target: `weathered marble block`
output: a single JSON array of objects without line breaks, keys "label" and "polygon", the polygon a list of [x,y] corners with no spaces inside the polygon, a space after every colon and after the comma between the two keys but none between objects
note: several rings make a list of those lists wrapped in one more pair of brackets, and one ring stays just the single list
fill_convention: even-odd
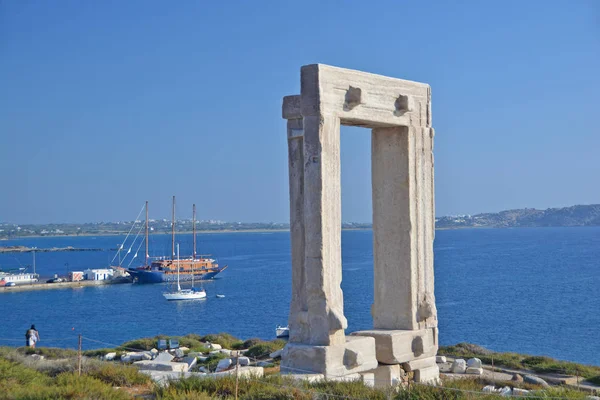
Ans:
[{"label": "weathered marble block", "polygon": [[281,372],[285,374],[323,374],[328,379],[344,376],[373,369],[377,367],[375,339],[370,337],[351,337],[346,337],[346,343],[342,345],[324,346],[317,346],[294,343],[288,343],[282,352]]},{"label": "weathered marble block", "polygon": [[400,364],[415,360],[426,358],[433,357],[437,354],[438,347],[437,328],[429,328],[431,329],[413,330],[372,330],[355,332],[350,335],[355,336],[371,337],[375,339],[377,359],[380,363],[387,364]]}]

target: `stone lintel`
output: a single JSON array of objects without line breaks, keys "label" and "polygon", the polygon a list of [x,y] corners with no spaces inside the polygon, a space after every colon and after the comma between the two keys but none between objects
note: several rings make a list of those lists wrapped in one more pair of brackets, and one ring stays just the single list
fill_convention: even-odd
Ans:
[{"label": "stone lintel", "polygon": [[282,115],[283,119],[291,120],[296,119],[301,119],[302,117],[301,109],[300,104],[300,95],[290,95],[283,98],[282,111]]},{"label": "stone lintel", "polygon": [[413,330],[378,330],[360,331],[350,334],[353,336],[359,336],[374,337],[376,344],[376,348],[377,360],[383,364],[399,364],[406,363],[410,361],[433,357],[437,354],[438,347],[437,332],[437,328],[429,328],[431,329]]},{"label": "stone lintel", "polygon": [[376,357],[375,340],[369,337],[346,337],[346,345],[317,346],[295,343],[288,343],[282,352],[281,372],[285,374],[302,374],[306,375],[323,374],[327,379],[338,378],[374,369],[378,364]]},{"label": "stone lintel", "polygon": [[[415,126],[430,126],[430,87],[426,84],[388,77],[379,75],[320,64],[314,64],[301,67],[301,92],[300,107],[302,116],[314,116],[325,113],[332,113],[341,119],[341,125],[348,125],[368,127]],[[291,113],[287,115],[298,115]]]}]

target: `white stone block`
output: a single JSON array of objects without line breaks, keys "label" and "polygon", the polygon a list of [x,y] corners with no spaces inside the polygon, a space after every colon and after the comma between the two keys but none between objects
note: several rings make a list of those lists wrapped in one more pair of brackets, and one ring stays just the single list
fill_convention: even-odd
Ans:
[{"label": "white stone block", "polygon": [[322,374],[287,374],[284,376],[291,378],[295,380],[299,380],[308,382],[309,383],[316,383],[325,380],[325,376]]},{"label": "white stone block", "polygon": [[466,371],[466,361],[463,359],[455,359],[451,367],[451,372],[460,374],[461,373],[465,373]]},{"label": "white stone block", "polygon": [[447,358],[444,356],[436,356],[436,363],[445,363],[447,362]]},{"label": "white stone block", "polygon": [[392,365],[388,365],[380,364],[378,367],[369,372],[373,373],[374,381],[374,387],[378,389],[386,389],[392,386],[394,386],[401,382],[404,375],[404,371],[398,364]]},{"label": "white stone block", "polygon": [[510,387],[506,386],[499,390],[499,394],[504,397],[509,396],[511,396],[512,392]]},{"label": "white stone block", "polygon": [[338,377],[374,369],[378,365],[375,354],[375,339],[370,337],[354,336],[346,337],[346,345],[326,346],[316,346],[291,343],[287,344],[282,353],[281,372],[285,374],[308,374],[313,373],[320,374],[324,374],[328,379],[332,377]]},{"label": "white stone block", "polygon": [[249,366],[250,364],[250,359],[247,357],[238,357],[238,361],[240,366]]},{"label": "white stone block", "polygon": [[188,347],[182,346],[178,348],[181,349],[185,354],[185,352],[189,352],[190,349]]},{"label": "white stone block", "polygon": [[211,343],[208,347],[210,348],[208,349],[217,350],[221,350],[222,348],[222,346],[218,344],[214,343]]},{"label": "white stone block", "polygon": [[188,370],[191,370],[197,363],[197,358],[195,357],[184,357],[182,361],[188,364]]},{"label": "white stone block", "polygon": [[279,349],[281,350],[277,350],[271,353],[270,353],[269,357],[272,358],[276,358],[281,357],[281,356],[283,349]]},{"label": "white stone block", "polygon": [[483,373],[483,369],[481,368],[468,367],[465,372],[466,374],[477,375],[482,375]]},{"label": "white stone block", "polygon": [[496,393],[497,391],[494,385],[488,385],[483,387],[482,392],[487,393]]},{"label": "white stone block", "polygon": [[224,359],[220,359],[218,363],[216,369],[217,372],[223,371],[229,368],[232,364],[232,360],[228,358]]},{"label": "white stone block", "polygon": [[166,362],[171,362],[174,358],[170,353],[166,352],[162,352],[155,357],[155,361]]},{"label": "white stone block", "polygon": [[409,372],[425,368],[429,368],[436,365],[436,358],[434,357],[428,357],[430,358],[426,358],[415,360],[410,361],[402,364],[403,369]]},{"label": "white stone block", "polygon": [[365,385],[366,386],[371,387],[375,387],[375,376],[373,372],[363,372],[359,374],[362,376],[362,380]]},{"label": "white stone block", "polygon": [[432,329],[412,330],[372,330],[355,332],[350,335],[355,336],[374,337],[376,344],[377,359],[380,363],[389,364],[401,364],[415,359],[433,357],[436,355],[438,349],[437,340],[437,329],[431,328]]},{"label": "white stone block", "polygon": [[[529,390],[528,390],[517,388],[516,387],[512,389],[512,395],[515,396],[528,396],[529,392]],[[600,398],[596,398],[598,399],[593,399],[596,400],[600,400]]]},{"label": "white stone block", "polygon": [[534,375],[526,375],[522,377],[525,383],[527,383],[536,385],[540,385],[544,387],[545,387],[549,386],[547,382],[543,379]]},{"label": "white stone block", "polygon": [[478,358],[472,358],[467,361],[467,368],[482,368],[483,366],[481,360]]},{"label": "white stone block", "polygon": [[440,384],[439,372],[439,368],[436,363],[432,366],[427,368],[422,368],[414,371],[414,378],[415,382],[419,383],[423,383],[432,385],[436,385]]},{"label": "white stone block", "polygon": [[180,348],[176,349],[175,348],[174,355],[177,358],[181,358],[185,356],[184,351]]},{"label": "white stone block", "polygon": [[116,357],[116,352],[111,352],[106,354],[105,354],[103,358],[106,361],[113,361]]},{"label": "white stone block", "polygon": [[188,363],[170,362],[164,362],[153,360],[145,360],[143,361],[138,361],[133,364],[141,370],[162,371],[184,372],[188,371]]}]

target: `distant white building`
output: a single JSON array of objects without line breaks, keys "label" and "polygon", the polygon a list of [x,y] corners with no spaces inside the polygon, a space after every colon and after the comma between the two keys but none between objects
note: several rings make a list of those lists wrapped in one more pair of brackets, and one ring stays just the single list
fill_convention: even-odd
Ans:
[{"label": "distant white building", "polygon": [[84,271],[84,275],[86,280],[105,280],[112,279],[112,278],[114,271],[111,269],[88,269]]}]

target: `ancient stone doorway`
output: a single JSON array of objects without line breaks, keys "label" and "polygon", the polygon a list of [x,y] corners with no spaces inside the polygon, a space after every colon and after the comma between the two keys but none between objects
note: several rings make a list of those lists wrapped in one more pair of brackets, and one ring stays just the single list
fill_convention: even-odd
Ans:
[{"label": "ancient stone doorway", "polygon": [[[283,117],[288,120],[292,262],[292,299],[290,309],[290,340],[282,355],[282,371],[293,373],[317,373],[332,377],[375,371],[388,365],[401,365],[414,372],[417,381],[435,380],[439,376],[434,356],[437,351],[437,319],[433,289],[434,196],[430,89],[428,85],[323,65],[308,65],[301,68],[301,95],[284,97]],[[341,289],[341,193],[340,170],[340,124],[371,128],[372,162],[374,279],[373,330],[358,332],[346,337],[347,322],[343,312],[343,295]]]}]

